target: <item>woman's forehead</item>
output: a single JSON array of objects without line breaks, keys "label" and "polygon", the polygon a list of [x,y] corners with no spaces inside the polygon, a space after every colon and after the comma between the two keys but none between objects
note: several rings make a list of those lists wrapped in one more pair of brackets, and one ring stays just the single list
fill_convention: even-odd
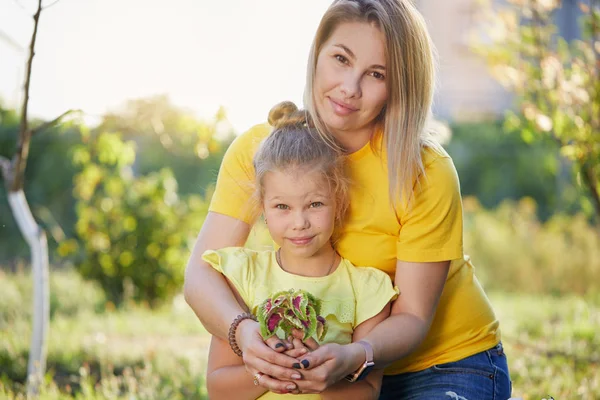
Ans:
[{"label": "woman's forehead", "polygon": [[361,22],[344,22],[337,25],[330,36],[324,44],[323,48],[336,48],[347,53],[352,58],[360,60],[367,60],[372,64],[385,66],[386,56],[386,48],[385,37],[382,31],[373,23]]}]

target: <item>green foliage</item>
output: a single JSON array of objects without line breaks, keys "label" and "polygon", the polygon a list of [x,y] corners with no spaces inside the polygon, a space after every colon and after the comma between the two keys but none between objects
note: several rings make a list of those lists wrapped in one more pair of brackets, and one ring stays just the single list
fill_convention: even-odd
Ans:
[{"label": "green foliage", "polygon": [[505,199],[517,200],[523,197],[532,197],[538,205],[538,215],[543,221],[558,212],[573,214],[581,211],[580,199],[585,193],[573,183],[571,164],[558,155],[558,146],[554,141],[541,139],[531,143],[526,143],[517,131],[504,132],[503,121],[474,123],[456,123],[452,125],[452,140],[444,147],[452,157],[460,178],[462,196],[476,196],[484,208],[495,208]]},{"label": "green foliage", "polygon": [[597,278],[600,274],[600,232],[589,224],[585,216],[581,214],[573,217],[557,214],[543,224],[536,218],[536,206],[533,200],[525,198],[517,202],[505,201],[495,210],[482,210],[476,198],[466,198],[464,202],[465,214],[465,252],[470,255],[477,270],[477,275],[483,282],[487,288],[525,293],[549,293],[560,295],[573,293],[593,297],[600,293],[600,282]]},{"label": "green foliage", "polygon": [[145,301],[152,305],[171,297],[181,289],[185,266],[189,253],[188,243],[199,231],[207,210],[205,202],[197,196],[181,199],[177,192],[177,183],[169,169],[138,177],[134,176],[132,166],[135,160],[135,144],[130,141],[124,142],[117,133],[91,134],[84,145],[76,146],[72,152],[72,158],[79,171],[74,180],[75,184],[74,192],[78,219],[75,227],[76,238],[63,241],[58,250],[62,256],[74,255],[75,264],[84,277],[96,280],[102,287],[111,301],[118,305],[126,300]]},{"label": "green foliage", "polygon": [[517,95],[520,115],[509,115],[510,127],[522,132],[524,139],[530,141],[542,136],[550,137],[559,144],[561,154],[574,162],[577,167],[579,182],[589,191],[592,202],[583,197],[583,207],[600,217],[600,62],[600,10],[596,2],[582,6],[583,38],[569,43],[557,36],[553,13],[560,5],[561,1],[534,1],[510,0],[514,7],[484,14],[488,29],[488,37],[493,42],[476,45],[476,50],[484,56],[496,78]]}]

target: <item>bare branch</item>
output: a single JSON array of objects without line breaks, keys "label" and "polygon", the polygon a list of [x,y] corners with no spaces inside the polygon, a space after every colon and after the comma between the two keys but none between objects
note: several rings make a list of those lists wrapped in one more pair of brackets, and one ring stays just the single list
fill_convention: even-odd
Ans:
[{"label": "bare branch", "polygon": [[14,159],[14,178],[11,189],[13,191],[19,191],[23,186],[24,174],[28,155],[31,136],[31,132],[28,128],[28,117],[27,113],[28,109],[29,93],[33,60],[35,53],[35,45],[40,17],[42,9],[42,0],[38,0],[38,9],[33,17],[34,21],[34,28],[29,48],[30,53],[27,64],[27,68],[24,87],[24,94],[19,135],[17,149]]},{"label": "bare branch", "polygon": [[50,121],[48,121],[31,130],[31,135],[34,136],[39,133],[58,124],[62,118],[72,113],[81,113],[82,111],[78,109],[73,109],[65,112],[60,115],[54,119]]},{"label": "bare branch", "polygon": [[43,10],[46,10],[51,7],[58,3],[61,0],[55,0],[55,1],[48,5],[43,7]]}]

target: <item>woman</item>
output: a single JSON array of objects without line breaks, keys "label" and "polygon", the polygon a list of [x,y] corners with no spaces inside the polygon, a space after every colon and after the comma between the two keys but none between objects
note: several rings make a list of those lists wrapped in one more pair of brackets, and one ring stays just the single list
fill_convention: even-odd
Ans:
[{"label": "woman", "polygon": [[199,235],[186,272],[185,297],[205,326],[214,335],[227,340],[242,351],[249,379],[272,391],[283,393],[318,393],[348,375],[362,378],[373,360],[375,367],[387,367],[381,394],[381,399],[439,399],[456,398],[479,399],[506,399],[511,396],[507,363],[500,342],[499,324],[462,248],[462,209],[458,181],[451,159],[426,133],[425,125],[432,101],[434,81],[433,49],[423,20],[409,0],[336,0],[326,12],[318,28],[309,56],[305,104],[321,133],[334,146],[341,146],[348,155],[352,185],[350,194],[351,204],[346,223],[335,249],[356,265],[373,266],[390,274],[401,294],[392,307],[391,316],[376,326],[364,339],[372,351],[372,361],[367,348],[357,344],[321,346],[300,360],[282,354],[288,346],[275,339],[262,340],[256,323],[250,319],[235,318],[244,312],[222,277],[200,258],[204,250],[243,245],[256,216],[247,207],[253,175],[252,157],[260,141],[269,134],[268,126],[258,126],[237,138],[228,150],[223,162],[207,219]]}]

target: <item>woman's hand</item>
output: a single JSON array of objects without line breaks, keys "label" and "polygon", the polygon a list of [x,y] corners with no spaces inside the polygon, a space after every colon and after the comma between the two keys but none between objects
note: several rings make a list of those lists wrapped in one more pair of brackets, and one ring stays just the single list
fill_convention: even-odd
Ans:
[{"label": "woman's hand", "polygon": [[260,333],[259,324],[251,320],[244,320],[239,324],[236,334],[236,339],[239,346],[243,353],[243,360],[247,370],[252,375],[259,373],[263,374],[258,381],[260,385],[271,391],[278,393],[288,393],[298,388],[295,382],[302,378],[297,368],[293,368],[294,364],[299,364],[297,359],[282,353],[288,350],[292,350],[291,345],[282,341],[274,336],[264,341]]},{"label": "woman's hand", "polygon": [[342,345],[330,343],[319,347],[300,360],[301,368],[302,380],[296,382],[299,392],[304,393],[320,393],[322,392],[356,370],[364,360],[364,349],[359,345],[354,344]]}]

